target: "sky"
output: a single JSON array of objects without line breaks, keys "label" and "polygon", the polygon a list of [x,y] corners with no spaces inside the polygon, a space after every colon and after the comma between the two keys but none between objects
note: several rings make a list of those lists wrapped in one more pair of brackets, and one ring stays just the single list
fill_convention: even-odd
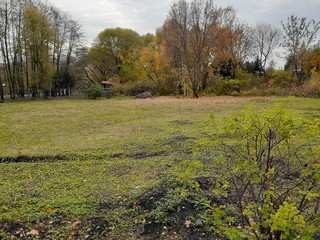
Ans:
[{"label": "sky", "polygon": [[[118,27],[125,28],[129,28],[137,32],[141,35],[148,33],[154,33],[157,28],[162,26],[167,16],[173,0],[88,0],[49,0],[52,4],[71,15],[73,19],[77,20],[81,24],[85,36],[87,45],[90,46],[99,33],[105,29]],[[222,7],[233,6],[237,12],[237,15],[240,20],[253,26],[259,22],[266,22],[281,28],[281,21],[285,22],[290,15],[294,14],[299,17],[307,17],[307,19],[314,19],[320,22],[320,0],[214,0],[216,6]],[[282,54],[280,50],[275,57],[279,63],[283,66],[280,55]]]},{"label": "sky", "polygon": [[[122,28],[130,28],[140,34],[155,33],[156,28],[161,27],[166,18],[173,0],[90,0],[48,0],[54,5],[64,11],[68,12],[75,19],[79,21],[83,28],[84,33],[87,39],[88,44],[91,44],[94,38],[102,31],[107,28],[121,27]],[[215,0],[215,5],[223,7],[229,6],[233,6],[237,11],[239,19],[252,25],[261,21],[270,23],[275,26],[281,27],[281,20],[286,21],[287,17],[294,13],[297,16],[320,21],[320,0]]]}]

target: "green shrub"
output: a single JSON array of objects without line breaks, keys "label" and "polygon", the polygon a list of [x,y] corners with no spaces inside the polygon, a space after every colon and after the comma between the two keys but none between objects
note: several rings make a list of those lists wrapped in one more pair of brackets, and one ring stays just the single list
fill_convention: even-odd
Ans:
[{"label": "green shrub", "polygon": [[247,80],[231,79],[219,79],[216,84],[215,93],[218,95],[240,95],[241,91],[245,89],[247,85],[248,81]]},{"label": "green shrub", "polygon": [[[225,182],[223,189],[220,185],[215,186],[214,194],[227,194],[229,201],[222,206],[218,204],[214,204],[207,209],[209,222],[214,225],[215,231],[228,239],[312,239],[312,235],[316,230],[320,220],[318,207],[320,190],[320,151],[318,134],[320,130],[320,124],[319,120],[309,121],[295,118],[285,110],[282,103],[271,109],[259,111],[251,106],[240,114],[225,120],[224,129],[213,138],[213,143],[216,150],[214,161],[215,169],[213,175]],[[232,215],[227,211],[231,206],[235,209]]]},{"label": "green shrub", "polygon": [[89,88],[88,88],[84,90],[84,92],[89,99],[98,99],[106,95],[105,94],[105,93],[103,88],[96,84],[91,85]]},{"label": "green shrub", "polygon": [[293,74],[288,71],[280,70],[276,70],[278,71],[275,71],[273,76],[269,84],[271,86],[283,87],[288,86],[295,85],[298,83],[298,79],[292,75]]},{"label": "green shrub", "polygon": [[218,77],[215,86],[215,94],[220,95],[228,95],[237,96],[242,95],[242,91],[252,88],[258,83],[255,79],[252,74],[248,73],[245,72],[241,70],[237,70],[236,73],[236,78],[234,79],[229,79]]},{"label": "green shrub", "polygon": [[115,88],[107,88],[109,89],[104,89],[104,96],[107,98],[111,98],[115,96],[116,94],[115,90],[113,89]]}]

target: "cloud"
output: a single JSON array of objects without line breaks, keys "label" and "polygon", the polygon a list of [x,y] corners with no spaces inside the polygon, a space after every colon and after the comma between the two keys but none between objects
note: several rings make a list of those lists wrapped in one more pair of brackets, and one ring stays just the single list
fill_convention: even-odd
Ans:
[{"label": "cloud", "polygon": [[[69,12],[72,16],[80,22],[87,37],[87,40],[90,44],[96,36],[102,31],[107,28],[121,27],[124,28],[130,28],[138,32],[139,34],[154,33],[157,28],[161,26],[165,20],[169,11],[169,7],[174,2],[171,0],[158,1],[150,0],[102,0],[98,1],[78,0],[55,0],[53,4],[65,11]],[[304,16],[310,19],[320,20],[318,12],[320,8],[320,0],[259,0],[215,0],[215,4],[223,7],[232,6],[237,10],[239,19],[253,25],[260,21],[267,22],[279,27],[281,27],[281,21],[286,21],[287,17],[294,13],[298,16]]]}]

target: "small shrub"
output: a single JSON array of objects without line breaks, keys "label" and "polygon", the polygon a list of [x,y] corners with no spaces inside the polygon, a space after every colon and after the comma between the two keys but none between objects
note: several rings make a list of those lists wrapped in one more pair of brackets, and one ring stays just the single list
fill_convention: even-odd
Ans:
[{"label": "small shrub", "polygon": [[247,80],[231,79],[222,79],[224,80],[219,80],[216,85],[216,94],[219,95],[240,95],[241,91],[246,88],[248,82]]},{"label": "small shrub", "polygon": [[92,85],[88,88],[84,90],[84,92],[89,99],[98,99],[104,96],[105,94],[104,89],[98,85],[94,84],[95,85]]},{"label": "small shrub", "polygon": [[237,96],[242,95],[242,92],[251,88],[255,86],[258,82],[254,80],[253,75],[240,70],[236,70],[236,78],[234,79],[226,79],[218,78],[216,82],[215,89],[215,94],[220,95],[228,95]]},{"label": "small shrub", "polygon": [[113,89],[115,88],[111,88],[107,89],[104,89],[104,96],[107,98],[111,98],[115,96],[116,94],[115,90]]},{"label": "small shrub", "polygon": [[270,79],[269,84],[272,88],[272,86],[283,87],[292,85],[296,85],[298,83],[298,79],[295,77],[291,75],[293,74],[288,71],[280,70],[276,70],[278,71],[275,71],[273,76],[271,80]]}]

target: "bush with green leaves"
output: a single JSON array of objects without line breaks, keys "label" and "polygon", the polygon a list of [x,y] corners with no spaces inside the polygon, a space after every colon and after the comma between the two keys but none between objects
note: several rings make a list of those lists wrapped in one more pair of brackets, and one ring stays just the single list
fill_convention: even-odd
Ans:
[{"label": "bush with green leaves", "polygon": [[[309,121],[296,118],[286,111],[283,104],[278,104],[274,108],[260,111],[251,106],[240,114],[225,121],[223,130],[216,135],[213,140],[216,157],[214,161],[215,168],[214,175],[219,178],[219,184],[215,185],[214,195],[225,195],[229,200],[225,205],[212,204],[207,211],[208,222],[214,226],[215,232],[229,239],[312,239],[312,235],[318,230],[320,219],[320,143],[319,135],[320,129],[320,120]],[[230,213],[229,208],[235,209]]]},{"label": "bush with green leaves", "polygon": [[84,91],[86,95],[89,99],[98,99],[103,97],[104,95],[105,97],[105,93],[103,88],[96,84],[94,84],[92,85]]},{"label": "bush with green leaves", "polygon": [[247,90],[253,87],[257,84],[257,81],[252,81],[252,75],[244,72],[240,70],[236,70],[236,78],[234,79],[224,79],[218,78],[216,84],[215,89],[215,93],[218,95],[230,95],[239,96],[242,91]]},{"label": "bush with green leaves", "polygon": [[283,87],[288,86],[297,85],[298,81],[298,78],[294,76],[293,75],[290,71],[278,70],[276,71],[275,71],[272,77],[272,82],[270,85],[278,87]]}]

